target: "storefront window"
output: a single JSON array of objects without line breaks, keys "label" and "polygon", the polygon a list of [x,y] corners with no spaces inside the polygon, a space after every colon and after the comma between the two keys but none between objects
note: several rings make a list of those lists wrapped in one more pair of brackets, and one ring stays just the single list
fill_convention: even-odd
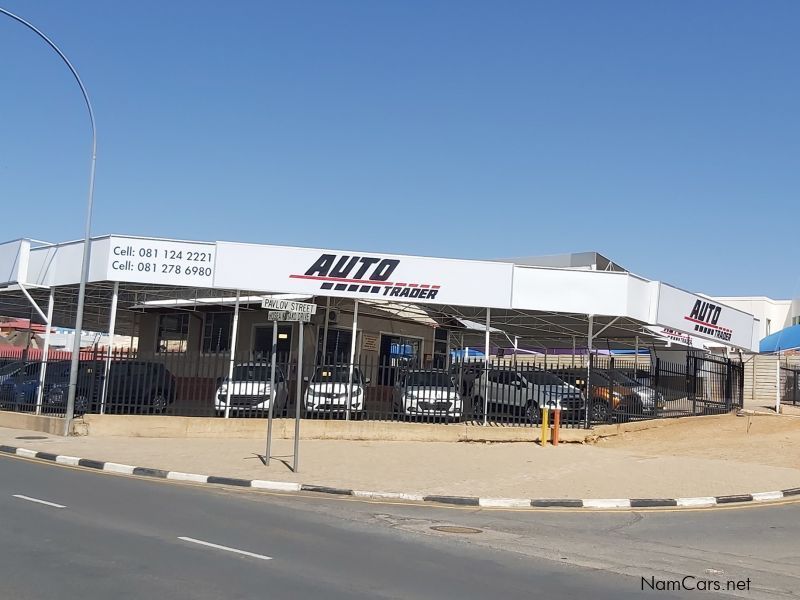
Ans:
[{"label": "storefront window", "polygon": [[226,352],[230,350],[231,344],[231,337],[233,316],[232,312],[216,312],[206,314],[204,324],[202,347],[203,353],[211,353]]},{"label": "storefront window", "polygon": [[171,314],[160,315],[158,321],[157,344],[156,348],[158,352],[185,352],[187,348],[189,321],[189,315],[185,313]]}]

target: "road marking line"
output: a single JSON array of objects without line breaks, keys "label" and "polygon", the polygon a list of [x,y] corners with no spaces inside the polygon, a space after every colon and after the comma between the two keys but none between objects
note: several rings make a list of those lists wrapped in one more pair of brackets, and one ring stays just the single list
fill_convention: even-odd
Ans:
[{"label": "road marking line", "polygon": [[201,545],[217,549],[265,560],[271,560],[271,557],[246,551],[233,548],[187,537],[179,536],[178,539],[184,541]]},{"label": "road marking line", "polygon": [[24,495],[14,494],[13,497],[20,499],[29,501],[45,505],[52,507],[61,509],[66,508],[66,506],[51,502],[30,497]]}]

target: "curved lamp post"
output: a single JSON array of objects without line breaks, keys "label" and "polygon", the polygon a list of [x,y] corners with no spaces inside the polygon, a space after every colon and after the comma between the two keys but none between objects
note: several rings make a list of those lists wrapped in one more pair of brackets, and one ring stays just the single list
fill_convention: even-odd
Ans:
[{"label": "curved lamp post", "polygon": [[86,286],[88,275],[90,259],[90,240],[95,176],[96,154],[96,133],[94,113],[87,91],[76,70],[68,59],[55,43],[31,23],[1,7],[0,13],[27,27],[45,41],[52,50],[56,52],[69,69],[77,83],[83,96],[90,117],[92,138],[91,165],[85,227],[84,243],[75,328],[75,337],[72,351],[67,404],[64,427],[64,435],[68,435],[70,423],[74,415],[74,405],[76,392],[81,340],[81,335]]}]

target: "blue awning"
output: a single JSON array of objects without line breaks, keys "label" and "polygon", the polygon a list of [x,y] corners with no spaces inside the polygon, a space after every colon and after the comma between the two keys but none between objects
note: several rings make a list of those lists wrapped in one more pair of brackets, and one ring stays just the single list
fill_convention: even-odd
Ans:
[{"label": "blue awning", "polygon": [[800,348],[800,325],[793,325],[766,337],[761,340],[759,346],[759,352],[764,353],[769,353]]}]

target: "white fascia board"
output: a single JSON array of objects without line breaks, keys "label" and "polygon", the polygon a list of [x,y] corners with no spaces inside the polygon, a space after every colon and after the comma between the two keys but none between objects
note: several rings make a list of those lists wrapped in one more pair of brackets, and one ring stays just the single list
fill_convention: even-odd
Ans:
[{"label": "white fascia board", "polygon": [[27,275],[31,244],[29,239],[19,239],[0,244],[0,284],[27,283]]},{"label": "white fascia board", "polygon": [[536,267],[514,266],[512,305],[513,309],[537,311],[600,315],[616,317],[646,318],[650,311],[651,293],[646,281],[627,273],[603,271],[592,271]]}]

